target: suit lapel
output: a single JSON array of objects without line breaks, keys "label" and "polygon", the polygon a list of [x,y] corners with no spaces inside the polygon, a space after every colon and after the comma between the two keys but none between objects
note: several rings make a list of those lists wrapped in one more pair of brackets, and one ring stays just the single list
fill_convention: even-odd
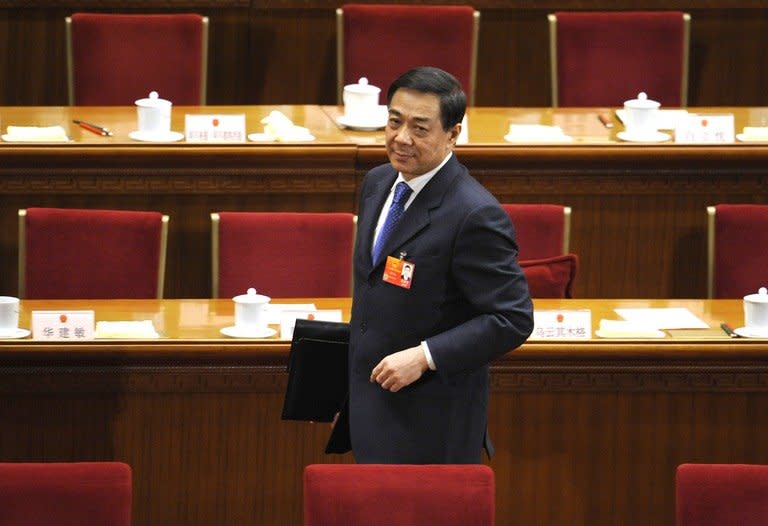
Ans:
[{"label": "suit lapel", "polygon": [[[400,221],[392,232],[382,250],[381,261],[373,262],[372,267],[377,267],[388,255],[397,253],[397,248],[416,235],[430,224],[430,211],[440,206],[444,196],[456,175],[459,165],[454,154],[448,161],[419,193],[405,212]],[[374,207],[378,212],[395,178],[390,178],[383,193],[377,197],[379,207]],[[378,215],[376,213],[370,228],[371,233],[367,237],[368,252],[370,255],[372,234]]]},{"label": "suit lapel", "polygon": [[358,218],[358,229],[360,233],[359,239],[360,249],[366,262],[371,262],[372,245],[374,232],[377,224],[381,209],[384,203],[397,175],[393,168],[388,173],[374,181],[370,189],[365,196],[361,208],[361,214]]}]

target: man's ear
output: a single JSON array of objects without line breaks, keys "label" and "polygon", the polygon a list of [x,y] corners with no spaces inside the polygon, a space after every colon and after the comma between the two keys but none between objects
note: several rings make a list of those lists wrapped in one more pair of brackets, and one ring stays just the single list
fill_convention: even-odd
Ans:
[{"label": "man's ear", "polygon": [[461,131],[462,126],[461,123],[457,123],[449,130],[450,136],[449,140],[450,148],[453,148],[456,144]]}]

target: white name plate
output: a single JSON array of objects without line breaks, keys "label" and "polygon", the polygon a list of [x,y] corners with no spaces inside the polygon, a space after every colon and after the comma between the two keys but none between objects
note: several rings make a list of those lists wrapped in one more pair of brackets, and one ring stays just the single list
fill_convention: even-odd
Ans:
[{"label": "white name plate", "polygon": [[733,114],[696,114],[690,113],[678,121],[675,131],[675,142],[685,144],[704,144],[733,143],[735,140],[735,127]]},{"label": "white name plate", "polygon": [[529,340],[547,339],[592,339],[591,309],[581,309],[579,310],[552,310],[534,311],[534,328]]},{"label": "white name plate", "polygon": [[185,117],[185,138],[186,142],[201,143],[244,143],[246,140],[245,114],[227,115],[195,115],[187,114]]},{"label": "white name plate", "polygon": [[87,311],[32,311],[32,338],[36,340],[77,341],[94,340],[95,316],[93,310]]}]

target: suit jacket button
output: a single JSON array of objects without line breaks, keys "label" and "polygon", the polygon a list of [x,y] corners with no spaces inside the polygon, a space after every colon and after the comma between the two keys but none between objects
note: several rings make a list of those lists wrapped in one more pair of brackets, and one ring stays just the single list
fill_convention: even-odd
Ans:
[{"label": "suit jacket button", "polygon": [[362,333],[366,332],[367,328],[367,326],[366,322],[362,322],[360,326],[360,329]]}]

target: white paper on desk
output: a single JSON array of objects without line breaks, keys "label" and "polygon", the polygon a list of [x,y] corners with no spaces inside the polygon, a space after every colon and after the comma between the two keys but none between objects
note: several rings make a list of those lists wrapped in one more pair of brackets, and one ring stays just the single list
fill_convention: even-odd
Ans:
[{"label": "white paper on desk", "polygon": [[302,311],[287,310],[282,313],[282,319],[280,323],[280,338],[284,340],[291,340],[297,319],[307,319],[323,321],[343,322],[341,309],[324,309],[326,310]]},{"label": "white paper on desk", "polygon": [[617,314],[626,320],[645,327],[652,327],[656,329],[680,329],[709,328],[709,325],[692,313],[687,308],[677,307],[670,308],[619,308],[613,309]]},{"label": "white paper on desk", "polygon": [[[688,115],[688,111],[681,109],[659,109],[656,115],[657,129],[664,130],[675,130],[680,120]],[[626,111],[623,109],[617,109],[616,114],[619,120],[624,124],[626,123]]]},{"label": "white paper on desk", "polygon": [[147,338],[159,338],[160,336],[155,329],[152,320],[138,320],[134,321],[100,321],[96,322],[95,338],[100,339],[119,338],[117,339]]},{"label": "white paper on desk", "polygon": [[283,318],[284,313],[296,311],[297,312],[308,312],[317,311],[316,305],[312,303],[304,304],[276,304],[268,303],[265,308],[266,316],[268,325],[280,324]]}]

